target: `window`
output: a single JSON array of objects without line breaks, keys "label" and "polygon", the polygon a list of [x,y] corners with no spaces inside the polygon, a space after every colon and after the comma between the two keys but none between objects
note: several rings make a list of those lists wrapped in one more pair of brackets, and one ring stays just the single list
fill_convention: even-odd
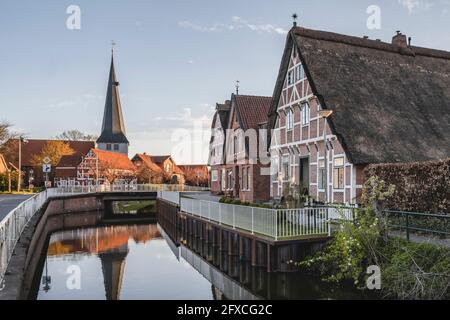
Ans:
[{"label": "window", "polygon": [[279,172],[279,158],[277,157],[273,157],[271,163],[271,170],[272,182],[278,182]]},{"label": "window", "polygon": [[282,165],[283,173],[283,179],[285,180],[289,180],[290,176],[289,167],[290,166],[289,161],[289,156],[283,156],[283,161]]},{"label": "window", "polygon": [[305,77],[304,69],[302,65],[298,65],[296,68],[296,80],[299,81],[304,79]]},{"label": "window", "polygon": [[250,189],[250,168],[248,167],[244,167],[243,170],[243,189],[249,191]]},{"label": "window", "polygon": [[326,189],[326,185],[325,168],[325,160],[319,160],[319,175],[318,179],[319,189]]},{"label": "window", "polygon": [[217,182],[218,180],[218,170],[212,170],[211,173],[211,181],[213,182]]},{"label": "window", "polygon": [[292,70],[288,72],[288,76],[287,83],[288,85],[292,85],[294,81],[293,77],[294,78],[293,70],[292,72]]},{"label": "window", "polygon": [[118,144],[114,144],[114,150],[117,151],[119,150],[119,145]]},{"label": "window", "polygon": [[106,148],[108,151],[113,150],[111,148],[111,144],[107,144],[106,147]]},{"label": "window", "polygon": [[226,170],[224,169],[222,169],[222,191],[225,191],[226,189]]},{"label": "window", "polygon": [[228,170],[227,177],[227,189],[232,190],[233,188],[233,175],[232,170]]},{"label": "window", "polygon": [[333,185],[334,189],[343,189],[344,187],[344,157],[334,158],[334,168]]},{"label": "window", "polygon": [[286,129],[288,130],[292,130],[294,126],[293,112],[292,109],[288,109],[287,113],[286,114]]},{"label": "window", "polygon": [[302,104],[301,114],[302,120],[302,125],[307,125],[309,124],[310,116],[310,108],[308,103],[303,103],[305,104]]}]

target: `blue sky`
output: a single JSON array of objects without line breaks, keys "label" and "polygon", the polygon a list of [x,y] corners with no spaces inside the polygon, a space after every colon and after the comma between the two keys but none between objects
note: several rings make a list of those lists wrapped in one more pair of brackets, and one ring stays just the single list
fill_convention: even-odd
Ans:
[{"label": "blue sky", "polygon": [[[151,1],[137,0],[72,0],[10,1],[0,0],[0,119],[12,123],[17,131],[26,132],[30,138],[50,138],[68,129],[77,129],[88,133],[99,134],[102,118],[110,59],[110,43],[113,38],[117,42],[115,59],[131,153],[144,152],[155,154],[174,153],[178,163],[206,162],[207,158],[208,127],[215,103],[227,99],[234,90],[235,80],[240,79],[242,94],[271,95],[282,55],[286,32],[292,25],[291,14],[295,12],[299,15],[299,24],[306,27],[359,36],[366,35],[389,42],[397,29],[413,38],[414,45],[436,48],[450,51],[450,0],[349,0],[345,1],[255,0],[224,1],[206,0]],[[66,8],[71,5],[78,5],[81,10],[81,30],[69,30],[66,26]],[[372,4],[381,8],[381,30],[368,30],[366,23],[368,16],[366,10]],[[180,145],[189,147],[191,151],[180,151]]]}]

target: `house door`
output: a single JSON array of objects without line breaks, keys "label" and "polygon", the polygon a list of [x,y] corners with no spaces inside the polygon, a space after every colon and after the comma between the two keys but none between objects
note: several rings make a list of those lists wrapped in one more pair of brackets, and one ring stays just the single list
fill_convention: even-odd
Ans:
[{"label": "house door", "polygon": [[299,186],[300,190],[299,191],[301,195],[309,195],[309,158],[300,158],[299,173]]}]

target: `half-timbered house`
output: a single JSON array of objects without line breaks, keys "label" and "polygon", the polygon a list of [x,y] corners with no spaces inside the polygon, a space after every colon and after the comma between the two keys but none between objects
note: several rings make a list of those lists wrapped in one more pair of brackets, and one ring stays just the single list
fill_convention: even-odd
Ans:
[{"label": "half-timbered house", "polygon": [[407,42],[407,37],[399,32],[394,36],[391,43],[302,28],[294,27],[289,32],[273,96],[273,101],[269,114],[269,127],[274,130],[269,134],[272,174],[270,191],[273,200],[297,193],[308,195],[316,200],[326,202],[357,203],[362,193],[364,166],[373,163],[424,161],[450,157],[450,53],[442,51],[412,46]]}]

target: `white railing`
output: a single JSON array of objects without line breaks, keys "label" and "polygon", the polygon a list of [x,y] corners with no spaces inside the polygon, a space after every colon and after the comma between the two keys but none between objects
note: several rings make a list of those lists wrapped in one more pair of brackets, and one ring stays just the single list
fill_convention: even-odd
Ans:
[{"label": "white railing", "polygon": [[3,287],[3,278],[17,242],[19,239],[25,227],[36,212],[41,208],[48,198],[57,195],[57,190],[52,188],[42,192],[28,199],[21,203],[6,216],[0,223],[0,291]]},{"label": "white railing", "polygon": [[199,187],[182,185],[151,184],[114,184],[110,185],[83,185],[63,186],[57,187],[58,192],[66,194],[68,193],[77,194],[87,193],[104,192],[128,192],[132,191],[141,192],[151,192],[168,191],[175,192],[193,192],[208,191],[208,188]]},{"label": "white railing", "polygon": [[331,234],[327,208],[310,208],[281,210],[235,205],[189,198],[181,197],[180,202],[181,211],[191,215],[231,227],[235,229],[239,229],[270,237],[276,240],[294,238],[318,236]]},{"label": "white railing", "polygon": [[172,203],[178,205],[180,204],[180,192],[174,191],[158,191],[158,193],[157,197],[164,200]]}]

